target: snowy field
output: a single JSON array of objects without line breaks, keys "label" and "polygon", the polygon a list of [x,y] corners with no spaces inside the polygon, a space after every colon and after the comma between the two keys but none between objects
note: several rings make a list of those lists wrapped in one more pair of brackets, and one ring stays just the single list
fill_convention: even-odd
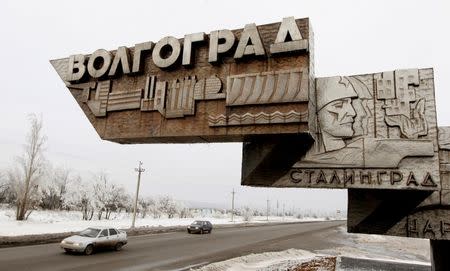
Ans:
[{"label": "snowy field", "polygon": [[[413,264],[426,267],[430,267],[429,241],[424,239],[419,239],[395,237],[379,235],[351,234],[347,233],[344,227],[341,227],[333,233],[336,237],[334,241],[337,245],[326,250],[308,251],[297,249],[291,249],[279,252],[267,252],[259,254],[252,254],[207,265],[197,269],[191,269],[198,271],[283,271],[291,270],[356,271],[361,269],[349,269],[341,266],[341,261],[342,257],[380,261],[394,263],[400,263]],[[329,258],[335,259],[335,266],[330,266]],[[299,265],[305,268],[299,270]],[[324,266],[318,266],[321,262]],[[371,271],[378,271],[374,269]]]},{"label": "snowy field", "polygon": [[[124,229],[130,228],[132,219],[131,215],[126,213],[112,214],[109,220],[104,219],[100,220],[95,219],[88,221],[82,220],[81,212],[63,211],[33,211],[27,221],[15,221],[15,211],[11,209],[0,209],[0,236],[13,236],[50,233],[58,233],[76,231],[80,231],[87,227],[94,226],[109,226]],[[231,222],[231,217],[205,214],[197,216],[193,218],[170,218],[172,219],[164,218],[155,219],[150,216],[144,218],[136,217],[136,227],[183,226],[187,226],[195,220],[208,220],[214,224],[229,224],[246,223],[241,216],[234,216],[234,222]],[[269,222],[290,222],[313,221],[322,221],[326,218],[311,218],[307,217],[300,219],[291,217],[269,216]],[[253,217],[249,223],[268,223],[266,216],[262,217]]]}]

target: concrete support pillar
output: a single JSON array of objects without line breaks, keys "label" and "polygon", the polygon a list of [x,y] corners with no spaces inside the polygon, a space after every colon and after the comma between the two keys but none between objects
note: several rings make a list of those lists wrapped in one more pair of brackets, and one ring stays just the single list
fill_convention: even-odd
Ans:
[{"label": "concrete support pillar", "polygon": [[430,255],[432,267],[431,271],[446,271],[450,270],[450,241],[448,240],[430,240],[430,248],[431,252]]}]

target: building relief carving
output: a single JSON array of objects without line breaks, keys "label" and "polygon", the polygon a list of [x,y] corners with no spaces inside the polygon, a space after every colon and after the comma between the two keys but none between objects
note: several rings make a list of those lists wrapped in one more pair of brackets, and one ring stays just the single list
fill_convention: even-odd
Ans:
[{"label": "building relief carving", "polygon": [[277,103],[296,102],[307,101],[308,97],[307,91],[308,75],[305,70],[297,69],[292,70],[271,72],[265,72],[249,74],[244,74],[228,76],[227,81],[227,96],[226,100],[227,106]]},{"label": "building relief carving", "polygon": [[[260,186],[326,188],[348,188],[349,199],[348,226],[352,232],[376,233],[435,239],[450,240],[450,160],[450,127],[437,127],[433,69],[407,69],[362,75],[315,78],[314,71],[313,33],[308,19],[288,17],[277,23],[263,25],[247,24],[244,28],[232,30],[225,29],[187,34],[180,39],[168,35],[155,43],[148,41],[129,48],[121,46],[111,51],[99,49],[89,54],[74,54],[62,59],[51,60],[52,65],[86,114],[101,138],[123,144],[148,143],[243,142],[242,184]],[[411,192],[398,190],[425,190]]]},{"label": "building relief carving", "polygon": [[425,118],[425,98],[416,96],[416,89],[419,85],[419,74],[417,69],[411,69],[407,70],[401,70],[394,72],[385,72],[375,76],[377,93],[378,100],[383,100],[385,104],[381,107],[385,110],[385,121],[390,126],[399,126],[402,135],[407,138],[417,138],[426,135],[428,131],[427,122]]},{"label": "building relief carving", "polygon": [[439,148],[444,150],[450,150],[450,127],[439,127]]},{"label": "building relief carving", "polygon": [[[69,88],[74,89],[83,90],[83,100],[88,106],[93,114],[97,117],[103,117],[107,116],[107,112],[116,111],[140,109],[142,111],[158,111],[167,119],[182,117],[195,114],[195,101],[200,100],[208,100],[225,99],[225,93],[222,92],[222,81],[216,75],[203,79],[197,80],[195,76],[188,76],[182,79],[176,79],[169,81],[158,81],[156,76],[147,76],[145,84],[142,89],[111,92],[111,80],[68,85]],[[91,97],[91,91],[95,89],[95,96]]]},{"label": "building relief carving", "polygon": [[307,122],[307,112],[299,113],[301,112],[291,111],[286,113],[282,113],[278,111],[272,113],[268,113],[262,112],[256,114],[248,113],[241,115],[236,114],[232,114],[228,117],[222,114],[217,116],[209,116],[209,126],[213,127],[228,126],[250,125],[261,124],[275,124],[292,123]]},{"label": "building relief carving", "polygon": [[[294,164],[292,168],[294,172],[326,172],[322,177],[316,176],[320,180],[331,177],[329,172],[335,170],[364,170],[364,176],[370,175],[375,178],[379,172],[398,172],[400,175],[394,175],[390,178],[381,178],[381,183],[374,181],[349,183],[349,187],[376,187],[380,188],[397,187],[421,187],[434,190],[440,188],[439,159],[438,160],[434,98],[434,90],[427,80],[433,80],[426,76],[420,77],[420,74],[427,74],[425,70],[411,69],[386,72],[378,74],[355,76],[339,76],[316,79],[315,110],[317,121],[317,130],[313,131],[314,144],[304,157]],[[330,186],[330,182],[300,182],[288,174],[275,183],[274,186],[301,186],[324,187]],[[393,179],[398,181],[388,181]]]}]

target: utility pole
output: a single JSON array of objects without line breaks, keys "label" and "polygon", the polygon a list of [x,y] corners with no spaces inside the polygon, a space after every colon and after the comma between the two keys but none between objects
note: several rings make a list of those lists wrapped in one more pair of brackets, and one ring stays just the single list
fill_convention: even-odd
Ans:
[{"label": "utility pole", "polygon": [[231,222],[234,222],[234,197],[236,193],[234,190],[234,189],[233,187],[232,194],[232,209],[231,218]]},{"label": "utility pole", "polygon": [[276,211],[276,215],[278,218],[279,214],[279,202],[277,199]]},{"label": "utility pole", "polygon": [[283,222],[285,218],[285,203],[283,203]]},{"label": "utility pole", "polygon": [[138,176],[136,193],[135,197],[134,206],[133,217],[131,229],[135,227],[135,223],[137,207],[138,198],[140,185],[140,181],[141,173],[145,171],[144,167],[143,169],[142,167],[143,163],[140,161],[139,160],[139,164],[138,168],[134,168],[136,169],[134,170],[138,172]]},{"label": "utility pole", "polygon": [[267,221],[269,221],[269,199],[267,199],[266,213]]}]

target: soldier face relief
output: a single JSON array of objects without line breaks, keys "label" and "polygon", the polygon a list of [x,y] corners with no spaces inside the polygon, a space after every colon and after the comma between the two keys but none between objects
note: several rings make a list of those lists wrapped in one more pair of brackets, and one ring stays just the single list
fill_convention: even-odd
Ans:
[{"label": "soldier face relief", "polygon": [[356,113],[353,107],[351,98],[344,98],[329,103],[323,108],[319,111],[318,115],[319,119],[319,123],[321,124],[322,132],[327,133],[332,136],[339,137],[351,137],[354,132],[352,127]]}]

